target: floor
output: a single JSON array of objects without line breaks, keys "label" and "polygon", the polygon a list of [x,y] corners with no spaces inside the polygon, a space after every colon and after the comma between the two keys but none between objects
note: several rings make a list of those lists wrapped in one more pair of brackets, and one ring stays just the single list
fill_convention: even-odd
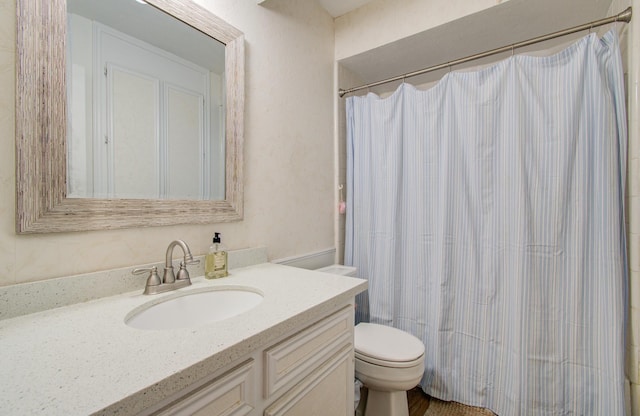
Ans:
[{"label": "floor", "polygon": [[[407,392],[407,399],[409,411],[409,416],[427,416],[425,413],[429,410],[429,416],[496,416],[490,410],[480,408],[462,405],[454,402],[444,402],[437,399],[432,399],[422,391],[419,386]],[[361,400],[360,405],[355,412],[355,416],[362,416],[364,412],[364,404],[367,394],[366,387],[361,390]],[[428,410],[431,404],[432,409]]]},{"label": "floor", "polygon": [[407,392],[407,396],[409,411],[409,416],[423,416],[428,408],[429,406],[429,397],[418,387],[415,388]]},{"label": "floor", "polygon": [[[431,398],[424,393],[419,387],[417,387],[407,392],[407,396],[409,411],[409,416],[427,416],[426,413],[430,416],[495,416],[494,413],[486,409],[476,407],[468,406],[453,402],[446,402]],[[428,408],[429,412],[427,413]]]}]

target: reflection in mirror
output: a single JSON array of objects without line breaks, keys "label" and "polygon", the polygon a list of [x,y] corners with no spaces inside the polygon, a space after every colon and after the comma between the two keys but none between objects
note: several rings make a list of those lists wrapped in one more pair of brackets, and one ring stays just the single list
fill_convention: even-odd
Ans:
[{"label": "reflection in mirror", "polygon": [[224,44],[147,4],[130,0],[67,0],[67,101],[69,110],[67,136],[67,196],[71,198],[108,198],[208,200],[224,200]]},{"label": "reflection in mirror", "polygon": [[[243,216],[242,160],[244,112],[244,36],[241,32],[191,0],[149,0],[138,6],[160,11],[205,35],[195,34],[196,38],[207,39],[208,45],[189,55],[182,54],[184,47],[158,42],[162,38],[181,40],[188,35],[172,35],[163,23],[153,23],[161,30],[150,36],[134,33],[119,25],[130,13],[120,10],[114,23],[97,20],[70,7],[70,39],[67,45],[67,0],[17,0],[16,111],[16,232],[21,233],[64,232],[182,224],[203,224],[241,220]],[[215,55],[212,38],[224,45],[224,71],[201,60]],[[163,63],[136,62],[144,54]],[[174,69],[170,62],[190,76],[166,74]],[[127,52],[131,62],[121,56],[123,43],[133,48]],[[75,30],[85,33],[87,37],[72,37]],[[194,68],[201,68],[199,82],[194,75]],[[138,28],[149,27],[138,17]],[[70,101],[67,101],[67,82],[70,86]],[[114,0],[97,2],[107,6]],[[119,46],[114,48],[110,41],[114,39]],[[130,137],[135,140],[127,143],[123,137]],[[100,68],[95,74],[89,69]],[[146,117],[151,123],[141,123]],[[96,41],[104,36],[105,42]]]}]

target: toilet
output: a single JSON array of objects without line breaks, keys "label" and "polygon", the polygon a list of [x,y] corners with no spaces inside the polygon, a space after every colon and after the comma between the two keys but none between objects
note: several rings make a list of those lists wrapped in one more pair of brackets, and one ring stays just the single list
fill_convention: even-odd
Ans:
[{"label": "toilet", "polygon": [[[355,376],[367,387],[368,393],[365,403],[358,407],[357,415],[365,404],[364,416],[408,416],[408,408],[406,392],[416,386],[422,378],[424,370],[424,344],[417,337],[398,329],[383,325],[368,323],[360,323],[355,326],[354,337],[355,361]],[[356,267],[334,264],[317,270],[322,272],[357,277],[357,271]]]},{"label": "toilet", "polygon": [[422,377],[424,369],[424,344],[416,337],[406,332],[392,327],[369,323],[359,323],[355,328],[354,338],[355,354],[355,375],[368,389],[364,416],[408,416],[407,392],[418,384]]}]

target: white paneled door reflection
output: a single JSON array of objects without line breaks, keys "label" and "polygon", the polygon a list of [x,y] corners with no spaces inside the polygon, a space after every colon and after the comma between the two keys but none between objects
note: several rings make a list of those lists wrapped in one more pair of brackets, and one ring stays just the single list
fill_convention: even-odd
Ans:
[{"label": "white paneled door reflection", "polygon": [[110,66],[108,70],[109,76],[107,100],[108,105],[107,114],[108,131],[103,146],[107,149],[103,154],[103,163],[98,173],[100,189],[108,189],[108,194],[126,198],[157,198],[161,192],[160,178],[164,167],[159,163],[162,144],[158,126],[160,106],[158,90],[159,86],[158,80]]},{"label": "white paneled door reflection", "polygon": [[104,25],[73,15],[69,20],[73,36],[70,44],[72,96],[72,130],[69,138],[70,196],[76,197],[151,199],[224,199],[224,111],[222,105],[224,98],[224,76]]},{"label": "white paneled door reflection", "polygon": [[205,125],[203,104],[205,99],[202,94],[182,88],[165,81],[152,78],[113,66],[108,64],[107,91],[107,137],[104,144],[105,148],[102,158],[104,164],[99,175],[102,189],[107,189],[109,194],[120,198],[203,199],[207,183],[202,172],[207,159],[204,140]]},{"label": "white paneled door reflection", "polygon": [[167,149],[167,166],[172,167],[165,172],[167,178],[166,189],[171,198],[184,199],[197,199],[204,191],[201,181],[203,168],[201,156],[204,152],[203,132],[204,128],[203,111],[202,107],[203,97],[186,90],[167,85],[166,91]]},{"label": "white paneled door reflection", "polygon": [[94,187],[97,191],[106,193],[109,197],[157,199],[199,199],[208,198],[209,178],[203,169],[211,161],[208,150],[209,122],[205,109],[209,105],[209,72],[165,53],[144,47],[131,40],[105,32],[100,36],[107,47],[101,48],[105,72],[104,102],[106,106],[103,118],[104,122],[105,138],[96,168],[95,177],[99,186]]}]

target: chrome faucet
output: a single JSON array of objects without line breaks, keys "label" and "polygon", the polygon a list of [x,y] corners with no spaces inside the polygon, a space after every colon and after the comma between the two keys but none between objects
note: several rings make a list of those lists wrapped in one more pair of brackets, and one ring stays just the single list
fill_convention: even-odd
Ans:
[{"label": "chrome faucet", "polygon": [[166,253],[166,259],[163,277],[163,284],[172,284],[176,282],[176,277],[173,270],[172,257],[173,259],[173,250],[177,244],[182,248],[184,256],[183,260],[180,264],[180,268],[177,279],[179,281],[184,281],[189,282],[183,286],[187,286],[191,284],[188,272],[186,268],[186,264],[196,264],[200,261],[194,261],[189,248],[185,242],[181,240],[175,240],[169,244]]},{"label": "chrome faucet", "polygon": [[[144,294],[156,294],[174,290],[191,285],[190,277],[186,266],[189,264],[198,264],[200,260],[194,260],[189,248],[185,242],[181,240],[174,240],[169,245],[166,252],[166,258],[164,272],[162,281],[157,273],[157,267],[133,269],[132,274],[140,274],[149,272],[149,276],[146,283]],[[183,260],[180,264],[180,269],[175,277],[172,260],[173,256],[173,250],[176,245],[181,247],[184,255]]]}]

